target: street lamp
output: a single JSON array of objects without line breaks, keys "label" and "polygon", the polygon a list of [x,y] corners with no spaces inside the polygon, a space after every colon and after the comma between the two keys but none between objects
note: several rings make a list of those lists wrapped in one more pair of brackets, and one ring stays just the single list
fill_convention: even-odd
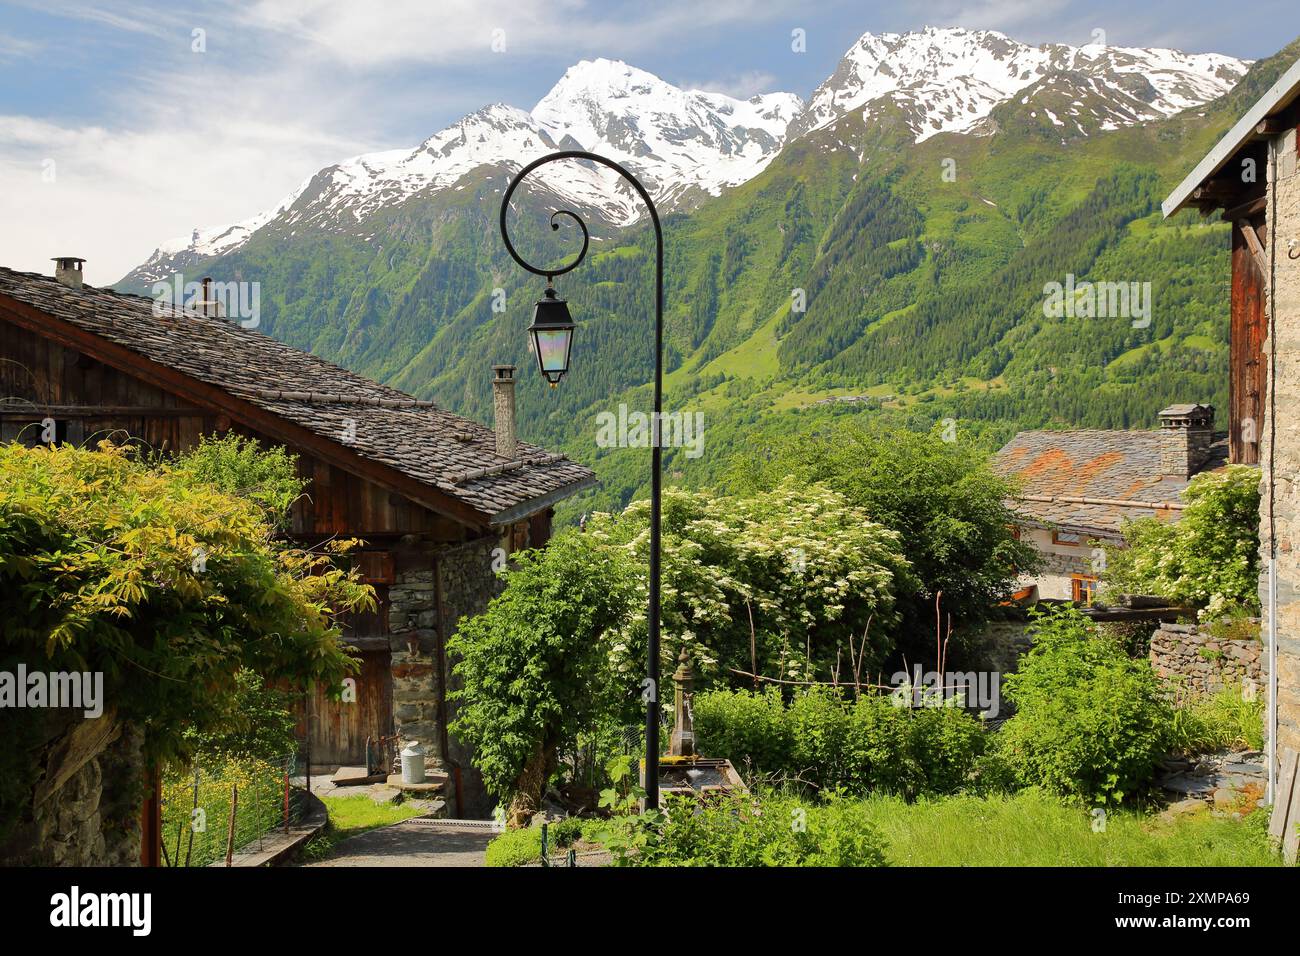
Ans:
[{"label": "street lamp", "polygon": [[620,164],[604,156],[581,150],[563,150],[543,156],[523,167],[512,180],[504,194],[500,210],[499,225],[504,244],[511,257],[528,272],[547,278],[547,290],[534,308],[533,323],[529,330],[541,372],[553,388],[568,370],[574,326],[565,301],[557,297],[552,285],[554,278],[573,270],[585,257],[589,242],[588,229],[578,213],[559,209],[549,217],[552,230],[558,230],[557,216],[572,218],[583,234],[582,246],[573,261],[559,268],[539,269],[522,259],[509,239],[506,220],[510,200],[518,185],[530,172],[547,163],[563,160],[588,160],[612,169],[632,186],[647,206],[655,232],[656,248],[655,359],[653,403],[647,671],[648,679],[643,692],[646,709],[645,808],[656,809],[659,803],[659,724],[660,640],[661,441],[663,354],[663,239],[659,217],[651,197],[634,175]]},{"label": "street lamp", "polygon": [[535,304],[532,324],[528,329],[541,373],[553,389],[568,370],[574,326],[565,300],[558,298],[554,289],[548,285],[543,298]]}]

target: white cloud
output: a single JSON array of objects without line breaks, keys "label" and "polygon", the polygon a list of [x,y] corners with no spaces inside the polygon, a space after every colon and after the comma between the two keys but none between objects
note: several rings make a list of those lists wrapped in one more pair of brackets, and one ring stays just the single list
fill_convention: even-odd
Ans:
[{"label": "white cloud", "polygon": [[27,40],[2,33],[0,33],[0,61],[15,59],[22,57],[30,57],[36,55],[42,47],[34,41]]},{"label": "white cloud", "polygon": [[737,99],[747,99],[761,93],[771,92],[777,89],[777,79],[775,75],[765,71],[753,70],[704,81],[690,81],[679,84],[683,89],[693,89],[724,94]]},{"label": "white cloud", "polygon": [[[22,223],[21,230],[0,230],[0,265],[47,272],[52,255],[85,256],[88,282],[114,282],[168,238],[189,234],[192,228],[238,221],[270,207],[318,169],[362,152],[415,145],[391,141],[388,129],[420,126],[419,116],[431,116],[422,135],[435,133],[450,112],[494,102],[502,71],[522,69],[510,56],[611,54],[668,42],[713,24],[749,20],[775,12],[771,0],[719,0],[708,5],[682,2],[611,9],[609,4],[574,0],[399,0],[380,5],[349,0],[263,0],[252,5],[214,4],[192,10],[134,2],[115,3],[110,10],[91,2],[19,0],[46,14],[93,27],[94,38],[138,58],[114,88],[95,92],[101,104],[93,124],[19,115],[0,116],[0,221]],[[408,83],[409,71],[457,63],[456,84],[446,90],[426,77]],[[192,28],[206,30],[207,53],[190,51]],[[492,28],[505,29],[506,54],[491,53]],[[0,36],[0,55],[28,50]],[[86,51],[70,45],[63,53],[73,63]],[[42,179],[46,161],[53,161],[54,182]]]},{"label": "white cloud", "polygon": [[381,17],[372,5],[351,0],[261,0],[241,13],[244,25],[280,32],[315,46],[320,52],[356,68],[405,63],[438,64],[481,58],[484,68],[494,68],[493,31],[503,30],[506,56],[516,53],[531,56],[567,51],[574,60],[591,53],[625,56],[724,23],[752,23],[780,14],[782,5],[772,0],[712,0],[708,4],[687,0],[630,5],[568,0],[391,0],[383,5]]},{"label": "white cloud", "polygon": [[221,142],[221,130],[213,129],[210,136],[191,130],[114,131],[94,126],[66,127],[22,117],[0,116],[0,219],[22,227],[0,230],[0,264],[30,271],[50,272],[49,259],[57,254],[85,256],[88,282],[102,285],[115,281],[144,259],[163,239],[188,233],[194,226],[241,219],[275,203],[306,175],[335,158],[357,151],[356,144],[312,137],[307,130],[244,124],[236,141]]}]

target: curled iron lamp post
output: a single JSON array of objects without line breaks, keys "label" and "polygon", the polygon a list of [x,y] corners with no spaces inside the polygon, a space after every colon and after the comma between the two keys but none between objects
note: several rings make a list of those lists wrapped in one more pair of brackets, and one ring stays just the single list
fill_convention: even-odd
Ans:
[{"label": "curled iron lamp post", "polygon": [[523,167],[510,182],[501,202],[499,224],[504,245],[513,259],[528,272],[547,278],[547,290],[534,309],[533,322],[529,330],[542,374],[554,388],[567,371],[574,327],[564,300],[558,298],[552,286],[554,278],[573,270],[584,260],[590,239],[584,220],[575,212],[560,209],[550,216],[551,230],[558,230],[557,216],[572,218],[583,234],[582,247],[572,262],[557,268],[539,269],[520,257],[510,240],[506,220],[510,200],[520,182],[535,169],[550,162],[565,160],[590,160],[615,171],[632,186],[647,206],[655,232],[656,250],[655,363],[652,427],[652,455],[647,662],[648,683],[643,694],[646,706],[645,808],[654,810],[659,804],[659,740],[660,720],[658,694],[660,679],[660,654],[661,437],[663,358],[663,239],[659,217],[651,197],[634,175],[621,164],[601,155],[581,150],[563,150],[543,156]]}]

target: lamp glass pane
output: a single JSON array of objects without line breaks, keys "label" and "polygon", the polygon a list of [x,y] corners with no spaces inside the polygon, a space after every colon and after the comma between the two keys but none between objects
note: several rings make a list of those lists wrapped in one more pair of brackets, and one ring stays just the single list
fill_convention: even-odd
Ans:
[{"label": "lamp glass pane", "polygon": [[570,338],[572,333],[572,329],[559,329],[555,330],[536,330],[535,337],[540,368],[544,372],[562,373],[566,371]]}]

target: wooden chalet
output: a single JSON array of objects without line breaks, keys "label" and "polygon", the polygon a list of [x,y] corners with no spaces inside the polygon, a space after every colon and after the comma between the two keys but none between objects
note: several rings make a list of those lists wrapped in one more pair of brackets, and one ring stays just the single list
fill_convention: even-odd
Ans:
[{"label": "wooden chalet", "polygon": [[285,447],[295,455],[308,490],[292,510],[290,536],[307,545],[340,536],[366,540],[356,559],[380,599],[378,611],[351,620],[345,638],[363,658],[354,703],[328,701],[321,691],[306,701],[303,728],[313,766],[364,765],[383,742],[418,740],[457,785],[445,794],[456,815],[479,815],[488,809],[466,752],[449,733],[447,640],[462,616],[480,611],[496,592],[502,554],[549,540],[554,504],[596,482],[589,468],[515,439],[513,366],[494,367],[496,428],[490,428],[333,365],[205,310],[185,309],[82,284],[79,260],[60,260],[56,278],[0,268],[0,440],[36,443],[52,422],[55,440],[90,444],[105,437],[130,438],[162,451],[179,452],[194,446],[201,436],[234,432]]}]

